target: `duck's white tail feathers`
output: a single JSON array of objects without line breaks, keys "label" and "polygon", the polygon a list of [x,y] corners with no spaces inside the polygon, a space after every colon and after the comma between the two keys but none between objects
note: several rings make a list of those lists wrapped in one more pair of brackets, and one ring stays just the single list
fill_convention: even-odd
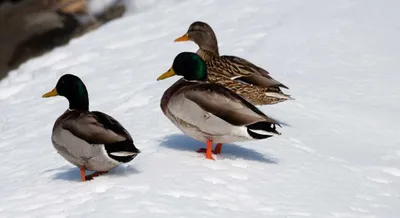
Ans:
[{"label": "duck's white tail feathers", "polygon": [[111,152],[110,154],[114,156],[120,157],[124,157],[133,156],[137,155],[137,152],[120,151],[119,151],[117,152]]},{"label": "duck's white tail feathers", "polygon": [[266,92],[265,95],[272,97],[278,98],[280,99],[295,100],[294,98],[293,98],[289,95],[281,93],[271,92]]}]

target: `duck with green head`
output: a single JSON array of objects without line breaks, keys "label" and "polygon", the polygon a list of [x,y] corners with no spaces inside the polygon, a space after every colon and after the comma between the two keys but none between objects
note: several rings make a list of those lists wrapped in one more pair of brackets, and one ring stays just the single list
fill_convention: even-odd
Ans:
[{"label": "duck with green head", "polygon": [[250,102],[255,105],[263,105],[274,104],[285,101],[292,98],[288,95],[283,93],[280,88],[289,88],[271,77],[267,71],[242,58],[234,56],[220,55],[216,36],[212,28],[207,23],[199,21],[196,21],[189,26],[187,33],[176,39],[175,42],[192,41],[196,43],[199,47],[197,54],[204,59],[208,68],[208,81],[220,84],[240,95]]},{"label": "duck with green head", "polygon": [[[184,76],[169,88],[165,92],[161,100],[161,109],[168,119],[183,132],[189,136],[195,139],[206,143],[206,149],[201,149],[197,152],[206,152],[206,159],[213,159],[212,153],[219,154],[223,143],[228,143],[253,140],[259,140],[280,134],[276,129],[277,122],[267,116],[253,105],[235,93],[219,84],[207,83],[207,67],[204,61],[199,55],[189,52],[183,52],[177,55],[170,70],[160,76],[157,80],[162,80],[175,75]],[[212,151],[212,143],[217,143],[216,150]]]},{"label": "duck with green head", "polygon": [[[135,158],[140,151],[136,148],[130,135],[126,129],[117,121],[112,117],[104,113],[97,111],[89,111],[89,101],[87,89],[81,79],[75,75],[65,74],[59,80],[55,88],[51,91],[43,95],[44,98],[56,96],[64,96],[69,102],[69,107],[55,122],[52,132],[52,141],[53,145],[60,155],[74,165],[80,168],[82,182],[90,179],[107,172],[120,164],[129,162]],[[90,175],[85,176],[85,170],[97,171]]]}]

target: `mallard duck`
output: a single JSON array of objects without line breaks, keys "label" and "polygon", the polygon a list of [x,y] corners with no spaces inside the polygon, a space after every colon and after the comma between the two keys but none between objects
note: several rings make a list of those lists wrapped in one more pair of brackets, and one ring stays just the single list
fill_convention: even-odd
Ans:
[{"label": "mallard duck", "polygon": [[[206,82],[207,76],[207,67],[203,59],[195,53],[187,52],[182,52],[175,57],[172,67],[166,72],[157,78],[157,80],[162,80],[175,75],[184,76],[164,92],[160,105],[163,112],[172,122],[176,126],[187,135],[197,140],[206,142],[206,149],[201,149],[197,152],[206,152],[206,159],[214,159],[212,153],[217,154],[221,153],[222,143],[228,143],[244,141],[265,139],[274,135],[281,135],[276,129],[277,122],[266,115],[239,95],[219,84],[211,83]],[[212,152],[212,146],[213,142],[217,143],[216,147]]]},{"label": "mallard duck", "polygon": [[267,71],[259,67],[244,59],[233,56],[220,56],[218,48],[217,38],[212,28],[206,23],[198,21],[191,24],[186,34],[176,39],[175,42],[188,41],[194,41],[199,47],[197,54],[205,60],[208,68],[208,81],[220,84],[240,95],[250,102],[255,105],[263,105],[274,104],[285,101],[292,98],[281,91],[280,87],[289,89],[288,87],[272,78]]},{"label": "mallard duck", "polygon": [[[140,151],[136,148],[130,135],[126,129],[117,121],[112,117],[104,113],[97,111],[89,111],[89,101],[87,89],[81,79],[75,75],[65,74],[59,80],[55,88],[51,91],[43,95],[44,98],[55,96],[64,96],[69,102],[69,107],[55,122],[52,132],[52,141],[53,145],[60,155],[74,165],[80,168],[81,178],[82,181],[89,180],[96,176],[106,173],[113,168],[123,163],[126,163],[134,159]],[[97,171],[90,175],[85,176],[85,170]]]}]

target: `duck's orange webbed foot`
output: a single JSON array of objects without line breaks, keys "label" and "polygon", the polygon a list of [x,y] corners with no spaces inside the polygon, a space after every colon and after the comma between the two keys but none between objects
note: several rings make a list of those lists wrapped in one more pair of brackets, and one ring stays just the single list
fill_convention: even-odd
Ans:
[{"label": "duck's orange webbed foot", "polygon": [[97,171],[91,174],[86,176],[85,173],[85,169],[86,168],[82,167],[80,169],[81,176],[81,180],[83,181],[87,181],[91,180],[95,177],[108,173],[108,171]]},{"label": "duck's orange webbed foot", "polygon": [[206,144],[207,144],[207,147],[205,148],[201,148],[198,150],[196,151],[199,153],[206,153],[206,158],[209,159],[214,160],[213,156],[212,158],[212,153],[216,154],[220,154],[221,152],[222,147],[222,143],[218,143],[215,148],[216,149],[212,150],[212,140],[208,140]]},{"label": "duck's orange webbed foot", "polygon": [[91,180],[95,177],[108,173],[108,171],[97,171],[89,175],[85,176],[86,181],[87,180]]}]

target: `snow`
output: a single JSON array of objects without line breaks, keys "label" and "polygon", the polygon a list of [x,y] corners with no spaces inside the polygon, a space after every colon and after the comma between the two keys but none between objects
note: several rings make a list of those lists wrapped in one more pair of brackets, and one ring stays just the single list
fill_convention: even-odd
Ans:
[{"label": "snow", "polygon": [[[197,217],[290,217],[397,218],[400,213],[400,181],[399,96],[400,21],[398,11],[400,1],[346,0],[331,1],[309,0],[253,0],[243,1],[213,0],[196,0],[188,1],[166,0],[146,6],[146,10],[132,13],[43,56],[29,61],[0,82],[0,161],[1,165],[0,196],[0,217]],[[198,19],[207,22],[214,28],[219,40],[221,53],[240,56],[266,68],[274,78],[291,87],[288,91],[296,100],[260,108],[264,112],[286,124],[279,130],[283,134],[267,140],[224,145],[221,155],[215,157],[217,161],[210,161],[194,151],[205,145],[184,136],[162,113],[158,105],[162,94],[177,78],[157,82],[156,78],[170,67],[175,56],[182,51],[194,51],[198,48],[192,43],[173,43],[175,38],[185,33],[189,25]],[[51,130],[55,120],[68,106],[67,99],[61,98],[42,99],[41,95],[54,87],[59,77],[66,73],[73,73],[82,78],[89,91],[92,110],[100,110],[113,116],[129,130],[141,152],[133,161],[87,183],[80,182],[79,170],[60,157],[50,143]]]}]

